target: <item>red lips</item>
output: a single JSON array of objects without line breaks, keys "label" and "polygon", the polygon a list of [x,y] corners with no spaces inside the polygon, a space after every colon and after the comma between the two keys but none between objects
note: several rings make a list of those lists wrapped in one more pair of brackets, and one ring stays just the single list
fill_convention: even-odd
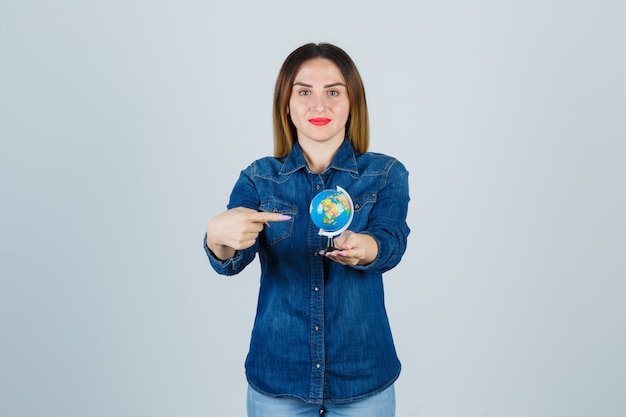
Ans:
[{"label": "red lips", "polygon": [[330,124],[331,119],[325,118],[311,118],[313,119],[309,119],[309,122],[314,125],[317,126],[323,126],[328,124],[329,122]]}]

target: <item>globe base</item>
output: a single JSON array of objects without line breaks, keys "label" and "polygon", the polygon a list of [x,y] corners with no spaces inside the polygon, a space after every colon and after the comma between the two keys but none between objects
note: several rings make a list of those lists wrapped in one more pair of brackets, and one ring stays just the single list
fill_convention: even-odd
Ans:
[{"label": "globe base", "polygon": [[319,254],[323,255],[327,253],[339,250],[341,249],[335,247],[334,244],[334,240],[332,237],[328,237],[326,247],[318,252]]}]

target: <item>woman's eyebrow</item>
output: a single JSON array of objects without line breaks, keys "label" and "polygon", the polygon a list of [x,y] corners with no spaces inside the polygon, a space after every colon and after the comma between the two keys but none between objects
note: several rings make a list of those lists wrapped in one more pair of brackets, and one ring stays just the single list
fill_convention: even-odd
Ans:
[{"label": "woman's eyebrow", "polygon": [[[328,88],[337,86],[341,86],[346,87],[344,83],[340,82],[336,82],[330,84],[324,85],[324,88]],[[313,88],[313,86],[312,85],[301,82],[294,82],[293,86],[300,86],[308,88]]]},{"label": "woman's eyebrow", "polygon": [[324,88],[328,88],[337,86],[341,86],[345,87],[347,86],[343,83],[341,82],[336,82],[324,86]]}]

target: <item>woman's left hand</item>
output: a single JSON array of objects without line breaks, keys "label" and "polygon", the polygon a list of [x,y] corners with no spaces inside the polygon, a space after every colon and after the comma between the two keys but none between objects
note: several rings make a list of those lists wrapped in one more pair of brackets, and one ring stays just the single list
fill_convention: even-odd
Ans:
[{"label": "woman's left hand", "polygon": [[334,239],[334,246],[340,249],[325,253],[325,256],[332,260],[345,265],[364,265],[368,264],[374,260],[378,253],[378,249],[376,241],[370,235],[357,233],[347,230]]}]

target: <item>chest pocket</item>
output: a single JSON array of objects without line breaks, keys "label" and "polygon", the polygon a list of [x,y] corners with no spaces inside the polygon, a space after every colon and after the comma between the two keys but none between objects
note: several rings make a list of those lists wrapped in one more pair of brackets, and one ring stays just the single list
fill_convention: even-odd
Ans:
[{"label": "chest pocket", "polygon": [[285,221],[273,222],[269,222],[270,226],[264,228],[263,235],[269,245],[274,245],[283,240],[291,236],[295,219],[297,208],[294,206],[278,200],[266,200],[261,202],[258,210],[265,212],[281,214],[291,216],[291,219]]},{"label": "chest pocket", "polygon": [[366,193],[360,195],[353,199],[354,209],[354,216],[352,224],[350,229],[356,232],[366,229],[369,221],[369,214],[375,204],[377,200],[377,195],[373,193]]}]

